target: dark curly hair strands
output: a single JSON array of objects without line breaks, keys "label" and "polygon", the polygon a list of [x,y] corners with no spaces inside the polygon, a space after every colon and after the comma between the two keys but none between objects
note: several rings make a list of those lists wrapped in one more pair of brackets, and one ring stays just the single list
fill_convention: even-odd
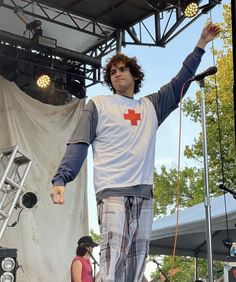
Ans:
[{"label": "dark curly hair strands", "polygon": [[134,93],[136,94],[139,92],[142,85],[142,82],[144,78],[144,74],[142,70],[140,65],[137,62],[136,56],[131,58],[121,53],[118,53],[112,57],[104,68],[103,71],[104,81],[107,86],[115,93],[116,92],[112,85],[111,80],[110,74],[111,68],[112,66],[116,66],[118,63],[122,62],[124,63],[126,67],[128,67],[133,77],[137,78],[137,80],[135,80]]}]

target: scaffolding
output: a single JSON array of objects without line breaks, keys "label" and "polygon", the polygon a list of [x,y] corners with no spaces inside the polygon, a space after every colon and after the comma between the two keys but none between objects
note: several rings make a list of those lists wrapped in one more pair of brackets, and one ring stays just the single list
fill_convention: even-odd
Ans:
[{"label": "scaffolding", "polygon": [[12,213],[18,202],[19,197],[22,193],[22,189],[27,175],[29,171],[32,161],[24,154],[20,151],[18,145],[5,149],[0,149],[0,241],[8,223],[10,217]]}]

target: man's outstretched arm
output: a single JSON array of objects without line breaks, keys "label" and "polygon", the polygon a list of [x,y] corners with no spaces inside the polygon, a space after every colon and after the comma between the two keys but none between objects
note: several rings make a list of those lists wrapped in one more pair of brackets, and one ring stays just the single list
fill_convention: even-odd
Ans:
[{"label": "man's outstretched arm", "polygon": [[[185,82],[192,77],[195,73],[201,61],[201,59],[204,53],[204,49],[208,42],[215,38],[220,31],[220,27],[209,22],[204,28],[201,33],[201,35],[192,53],[189,54],[184,61],[182,67],[175,77],[171,81],[165,85],[161,87],[160,91],[156,93],[147,96],[145,96],[151,100],[156,110],[159,126],[173,110],[177,108],[180,101],[181,90]],[[183,95],[185,94],[190,84],[189,83],[185,85]]]},{"label": "man's outstretched arm", "polygon": [[82,166],[87,155],[88,147],[92,143],[96,136],[97,120],[97,111],[94,103],[90,100],[83,110],[79,121],[73,132],[69,142],[67,146],[67,150],[55,175],[52,180],[53,186],[51,193],[50,193],[53,203],[58,204],[64,204],[64,192],[66,183],[70,182],[76,177],[80,170]]},{"label": "man's outstretched arm", "polygon": [[52,180],[53,187],[51,192],[50,195],[54,204],[64,204],[64,192],[66,183],[67,183],[75,179],[75,178],[78,174],[87,156],[88,147],[89,145],[85,143],[77,143],[75,144],[71,143],[73,144],[68,144],[66,152],[56,173]]}]

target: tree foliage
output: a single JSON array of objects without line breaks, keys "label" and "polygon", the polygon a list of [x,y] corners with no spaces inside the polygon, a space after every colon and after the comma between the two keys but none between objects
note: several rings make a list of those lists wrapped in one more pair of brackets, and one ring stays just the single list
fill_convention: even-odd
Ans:
[{"label": "tree foliage", "polygon": [[[209,176],[211,194],[216,196],[219,192],[215,185],[225,176],[225,181],[231,185],[234,183],[234,131],[233,108],[233,75],[230,16],[230,9],[229,5],[224,5],[224,22],[220,24],[223,30],[220,36],[223,41],[223,49],[219,51],[214,50],[218,68],[216,79],[212,76],[206,79],[205,87],[206,99],[206,112],[208,156]],[[195,140],[194,144],[186,146],[184,152],[185,157],[193,160],[200,165],[196,167],[186,167],[180,170],[180,179],[181,199],[180,208],[189,207],[202,201],[204,197],[203,162],[202,134],[201,132]],[[173,206],[176,202],[176,193],[177,171],[176,167],[168,170],[165,166],[161,166],[160,171],[154,171],[154,215],[157,216],[165,215],[169,212],[174,212]],[[200,93],[196,92],[196,100],[192,100],[186,97],[182,107],[185,114],[196,123],[201,123],[200,97]]]},{"label": "tree foliage", "polygon": [[[175,259],[175,263],[173,275],[173,281],[178,282],[193,282],[194,278],[193,279],[194,275],[195,263],[194,258],[188,257],[176,257]],[[172,269],[172,258],[169,256],[165,256],[163,259],[163,263],[161,268],[156,270],[151,276],[156,281],[165,281],[163,278],[163,274],[161,273],[164,273],[166,277],[170,280],[170,269]],[[198,259],[198,279],[204,281],[205,281],[207,270],[207,265],[205,259]],[[214,279],[216,279],[222,276],[223,272],[222,263],[220,262],[214,261],[213,264]]]},{"label": "tree foliage", "polygon": [[92,237],[93,241],[99,244],[100,240],[100,234],[99,236],[96,232],[95,233],[93,229],[90,229],[90,236]]},{"label": "tree foliage", "polygon": [[[235,142],[233,107],[233,71],[232,48],[232,39],[231,20],[230,5],[225,4],[223,13],[224,21],[218,24],[222,27],[222,31],[219,36],[222,41],[222,50],[212,50],[215,58],[218,71],[215,77],[212,76],[205,79],[205,95],[206,117],[207,134],[209,181],[209,188],[211,197],[221,193],[217,185],[221,180],[228,188],[232,188],[235,181],[235,150],[234,146]],[[199,165],[196,167],[188,167],[182,168],[180,172],[173,168],[168,170],[164,165],[160,170],[154,172],[154,216],[161,216],[175,212],[176,198],[177,176],[179,172],[180,178],[180,199],[179,208],[189,207],[204,201],[204,180],[203,159],[202,134],[201,132],[192,145],[186,146],[184,152],[185,157],[194,161]],[[194,258],[175,257],[175,267],[181,269],[174,275],[174,281],[193,281],[194,267]],[[186,98],[182,106],[184,114],[196,123],[201,123],[201,95],[200,91],[196,93],[196,100]],[[171,257],[165,256],[162,269],[166,274],[171,268]],[[199,269],[202,278],[207,271],[205,260],[199,260],[200,264]],[[214,262],[216,272],[223,267],[220,262]],[[153,278],[160,278],[160,271],[157,270],[153,275]]]},{"label": "tree foliage", "polygon": [[[173,169],[167,170],[165,166],[161,166],[160,172],[154,171],[154,178],[154,214],[159,216],[166,215],[175,211],[175,204],[177,199],[176,189],[178,178],[178,174],[177,169]],[[204,186],[203,173],[202,169],[193,168],[189,167],[186,167],[179,172],[179,180],[180,194],[181,196],[179,206],[181,208],[186,207],[190,207],[204,200]]]},{"label": "tree foliage", "polygon": [[[210,191],[212,195],[218,194],[217,182],[223,181],[229,188],[233,186],[235,180],[234,169],[235,162],[234,141],[234,135],[233,102],[233,76],[232,43],[231,21],[229,5],[224,5],[224,23],[219,23],[222,27],[222,33],[219,35],[223,42],[223,49],[219,51],[214,50],[214,54],[216,59],[218,70],[216,77],[212,76],[206,79],[205,88],[206,119],[208,152],[209,180]],[[183,110],[187,116],[196,122],[201,123],[200,104],[200,92],[197,92],[196,96],[196,100],[186,99],[184,103]],[[185,148],[185,156],[188,158],[192,158],[201,162],[203,153],[202,146],[202,134],[200,134],[194,144]]]}]

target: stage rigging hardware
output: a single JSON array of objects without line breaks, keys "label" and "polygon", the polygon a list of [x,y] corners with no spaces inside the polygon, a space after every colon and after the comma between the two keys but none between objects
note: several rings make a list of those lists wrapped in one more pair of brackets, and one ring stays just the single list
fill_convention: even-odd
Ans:
[{"label": "stage rigging hardware", "polygon": [[[32,38],[26,38],[26,33],[22,36],[9,26],[0,31],[0,49],[8,64],[10,56],[19,69],[14,77],[16,83],[21,90],[32,97],[44,103],[59,105],[69,103],[74,96],[80,99],[84,98],[89,87],[102,82],[102,59],[112,52],[119,51],[129,45],[155,47],[164,47],[201,16],[207,13],[221,2],[221,0],[200,0],[199,13],[190,19],[185,17],[182,11],[182,1],[166,0],[125,0],[119,1],[115,0],[109,1],[97,0],[95,5],[93,0],[75,1],[71,0],[65,1],[60,0],[56,1],[46,0],[34,1],[20,0],[16,1],[7,0],[1,1],[0,8],[7,13],[11,10],[23,23]],[[51,73],[52,79],[51,87],[46,91],[39,90],[35,83],[35,79],[33,69],[42,69]],[[79,37],[78,44],[68,46],[60,41],[60,35],[49,31],[53,28],[64,30],[69,33],[73,31],[72,37]],[[81,88],[77,92],[78,80]],[[67,87],[68,83],[72,86]]]},{"label": "stage rigging hardware", "polygon": [[1,239],[6,227],[12,213],[18,202],[20,195],[23,193],[22,190],[25,180],[30,168],[32,161],[24,154],[20,151],[18,145],[5,149],[0,149],[0,171],[2,174],[0,178],[0,241]]}]

